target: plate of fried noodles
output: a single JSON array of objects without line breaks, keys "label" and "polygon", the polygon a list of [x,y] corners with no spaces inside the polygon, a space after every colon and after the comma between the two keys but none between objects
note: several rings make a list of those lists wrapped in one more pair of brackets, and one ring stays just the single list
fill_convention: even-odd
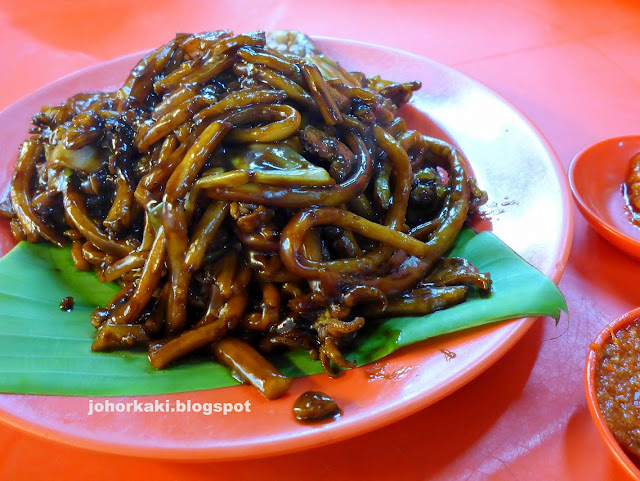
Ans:
[{"label": "plate of fried noodles", "polygon": [[[166,370],[197,352],[205,352],[246,384],[187,392],[133,396],[51,396],[27,394],[0,394],[1,419],[28,431],[74,445],[123,454],[176,459],[228,459],[271,455],[334,442],[384,425],[438,401],[479,374],[507,351],[531,326],[534,317],[496,323],[415,344],[360,368],[346,354],[368,324],[385,317],[423,315],[463,303],[471,291],[490,296],[492,279],[467,260],[447,256],[462,230],[491,231],[527,262],[557,283],[568,255],[573,221],[565,176],[557,158],[537,129],[501,97],[455,70],[412,54],[373,45],[288,32],[236,34],[224,30],[178,36],[152,52],[131,55],[90,68],[51,84],[0,113],[4,199],[0,235],[4,255],[18,240],[67,248],[75,270],[95,273],[100,281],[116,286],[109,300],[86,316],[95,334],[90,349],[96,353],[134,349],[148,354],[149,369]],[[338,403],[340,417],[320,424],[294,422],[291,409],[295,399],[306,391],[324,392]],[[305,352],[325,373],[292,379],[267,360],[270,354],[289,349]],[[60,307],[71,309],[74,301],[67,298]],[[104,411],[105,403],[124,408]]]}]

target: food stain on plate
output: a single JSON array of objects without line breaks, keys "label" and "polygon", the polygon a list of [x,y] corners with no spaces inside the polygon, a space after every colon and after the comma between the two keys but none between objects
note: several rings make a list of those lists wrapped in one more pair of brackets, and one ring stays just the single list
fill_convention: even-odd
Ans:
[{"label": "food stain on plate", "polygon": [[386,363],[381,364],[376,364],[369,367],[364,371],[369,381],[388,380],[395,381],[405,378],[414,368],[414,366],[406,366],[396,369],[391,368],[390,364]]},{"label": "food stain on plate", "polygon": [[453,359],[457,356],[456,353],[451,351],[447,349],[441,349],[441,351],[444,355],[447,362],[452,360]]},{"label": "food stain on plate", "polygon": [[508,207],[518,205],[518,201],[514,199],[510,199],[507,195],[500,201],[489,201],[480,211],[478,216],[482,219],[491,219],[497,217],[506,212]]}]

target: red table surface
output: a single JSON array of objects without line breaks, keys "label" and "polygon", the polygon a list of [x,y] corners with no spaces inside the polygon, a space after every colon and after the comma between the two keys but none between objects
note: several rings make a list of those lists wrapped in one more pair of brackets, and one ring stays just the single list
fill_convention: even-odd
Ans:
[{"label": "red table surface", "polygon": [[[0,1],[0,109],[56,79],[84,67],[163,43],[178,31],[201,31],[228,27],[236,31],[294,28],[314,35],[325,35],[387,45],[428,57],[451,66],[491,87],[530,117],[552,144],[566,169],[576,152],[604,138],[640,132],[640,3],[635,0],[455,0],[337,1],[275,0],[222,2],[207,0],[137,2],[129,0],[50,0],[46,2]],[[605,243],[576,212],[575,234],[570,259],[560,285],[572,314],[557,326],[549,319],[539,321],[502,359],[465,387],[432,406],[391,425],[333,445],[279,457],[235,462],[179,463],[107,455],[64,446],[0,425],[0,478],[33,480],[226,479],[305,479],[512,480],[627,480],[598,437],[586,407],[583,384],[583,366],[589,343],[606,323],[640,303],[640,291],[632,280],[640,274],[640,264]]]}]

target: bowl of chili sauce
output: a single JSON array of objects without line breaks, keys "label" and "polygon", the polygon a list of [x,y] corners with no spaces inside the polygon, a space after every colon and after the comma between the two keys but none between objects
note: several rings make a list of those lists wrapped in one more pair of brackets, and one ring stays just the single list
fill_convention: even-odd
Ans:
[{"label": "bowl of chili sauce", "polygon": [[629,474],[640,480],[640,307],[624,314],[606,326],[590,346],[585,369],[585,387],[589,410],[601,437],[614,456]]}]

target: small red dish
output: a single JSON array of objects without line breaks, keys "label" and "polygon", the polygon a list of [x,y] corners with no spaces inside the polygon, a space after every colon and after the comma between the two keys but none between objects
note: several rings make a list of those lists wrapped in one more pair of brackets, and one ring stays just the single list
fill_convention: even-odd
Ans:
[{"label": "small red dish", "polygon": [[601,412],[597,397],[596,384],[596,376],[597,360],[598,354],[602,348],[609,340],[615,332],[626,327],[630,324],[640,320],[640,308],[636,308],[624,314],[606,326],[604,328],[590,346],[585,369],[585,388],[588,407],[593,420],[600,436],[608,447],[615,458],[635,480],[640,480],[640,468],[629,458],[615,438],[608,426]]},{"label": "small red dish", "polygon": [[569,169],[569,179],[572,191],[580,211],[595,230],[609,242],[632,256],[640,258],[640,228],[632,223],[631,214],[622,191],[622,187],[629,171],[631,158],[640,152],[640,135],[632,135],[604,140],[589,147],[575,157]]}]

